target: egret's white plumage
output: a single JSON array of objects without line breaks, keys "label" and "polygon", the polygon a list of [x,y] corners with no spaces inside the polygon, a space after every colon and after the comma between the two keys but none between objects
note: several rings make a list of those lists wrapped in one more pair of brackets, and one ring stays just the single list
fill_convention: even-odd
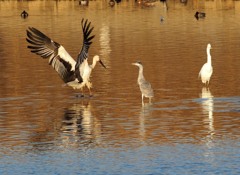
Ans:
[{"label": "egret's white plumage", "polygon": [[211,44],[208,44],[207,47],[207,63],[204,64],[201,69],[199,73],[199,77],[201,78],[202,83],[206,84],[204,85],[209,85],[210,79],[212,75],[213,71],[213,70],[210,52],[211,46]]},{"label": "egret's white plumage", "polygon": [[31,44],[28,48],[31,49],[31,52],[35,53],[45,59],[49,59],[49,65],[51,65],[59,75],[64,82],[68,85],[75,89],[80,89],[82,90],[84,86],[87,86],[91,96],[91,92],[90,90],[92,86],[90,81],[90,77],[92,70],[95,66],[97,62],[100,62],[105,69],[105,66],[97,55],[93,57],[93,61],[92,65],[88,65],[88,50],[92,42],[91,40],[95,37],[91,34],[94,28],[95,27],[91,27],[91,23],[86,20],[82,19],[81,26],[82,24],[83,38],[83,43],[82,48],[80,52],[76,61],[70,56],[63,46],[56,42],[52,40],[47,36],[35,28],[31,27],[27,30],[27,42]]},{"label": "egret's white plumage", "polygon": [[149,82],[145,80],[143,73],[143,66],[141,62],[135,62],[137,63],[132,63],[132,65],[135,65],[139,67],[138,82],[138,84],[140,88],[140,90],[142,94],[142,103],[144,106],[144,100],[143,102],[144,97],[149,98],[149,103],[151,103],[151,98],[155,97],[154,96],[153,90],[150,83]]}]

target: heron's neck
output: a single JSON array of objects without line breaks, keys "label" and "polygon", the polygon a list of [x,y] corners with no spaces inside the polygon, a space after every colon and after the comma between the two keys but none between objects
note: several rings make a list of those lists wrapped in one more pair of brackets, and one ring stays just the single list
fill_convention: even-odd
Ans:
[{"label": "heron's neck", "polygon": [[210,49],[207,49],[207,63],[211,64],[211,60]]},{"label": "heron's neck", "polygon": [[143,72],[143,67],[141,66],[139,66],[139,71],[138,80],[143,79],[144,79]]}]

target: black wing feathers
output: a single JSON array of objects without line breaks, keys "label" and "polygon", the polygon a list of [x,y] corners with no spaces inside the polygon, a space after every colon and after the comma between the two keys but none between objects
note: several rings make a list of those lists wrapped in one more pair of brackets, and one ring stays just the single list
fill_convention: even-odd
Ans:
[{"label": "black wing feathers", "polygon": [[28,38],[26,39],[29,43],[33,45],[34,46],[28,46],[29,49],[31,49],[31,52],[36,53],[36,54],[42,56],[40,57],[46,58],[50,57],[60,46],[58,43],[53,41],[48,37],[44,34],[38,30],[32,27],[29,27],[29,30],[27,30],[27,34]]},{"label": "black wing feathers", "polygon": [[[59,75],[65,83],[75,80],[75,76],[74,69],[72,69],[72,66],[68,60],[70,58],[61,58],[61,57],[58,52],[61,45],[56,42],[53,41],[48,37],[44,34],[38,30],[30,26],[28,31],[27,29],[27,37],[29,38],[26,38],[27,42],[31,44],[31,45],[27,47],[34,53],[41,56],[43,58],[49,58],[49,64],[57,71]],[[66,53],[65,49],[64,50]]]},{"label": "black wing feathers", "polygon": [[78,56],[76,67],[76,69],[79,69],[79,67],[84,60],[88,58],[88,50],[91,44],[92,44],[91,40],[96,36],[94,35],[90,36],[94,28],[95,27],[91,27],[91,22],[87,22],[89,21],[87,20],[82,19],[81,26],[82,24],[83,38],[83,45],[81,51]]},{"label": "black wing feathers", "polygon": [[88,50],[91,44],[92,44],[91,40],[96,36],[94,35],[90,36],[94,28],[95,27],[89,27],[91,26],[91,22],[88,22],[88,20],[84,20],[83,18],[81,22],[83,34],[83,45],[81,51],[78,56],[77,61],[75,68],[75,74],[79,82],[81,82],[83,81],[81,76],[80,73],[80,69],[79,69],[81,64],[82,64],[84,60],[88,58]]},{"label": "black wing feathers", "polygon": [[67,83],[75,80],[75,75],[74,71],[71,70],[72,66],[71,64],[63,59],[61,59],[58,55],[57,58],[53,59],[52,60],[51,64],[55,70],[59,73],[59,75],[65,83]]},{"label": "black wing feathers", "polygon": [[90,36],[93,30],[95,28],[91,26],[91,22],[87,20],[82,19],[81,23],[82,27],[83,35],[83,45],[81,51],[78,56],[77,61],[77,63],[72,59],[66,51],[59,43],[55,42],[52,40],[47,36],[35,28],[31,27],[28,28],[27,32],[27,36],[26,40],[30,44],[28,47],[31,51],[32,52],[42,57],[43,58],[47,58],[49,59],[49,63],[58,73],[65,83],[72,81],[73,81],[77,78],[80,84],[83,80],[80,73],[80,66],[83,61],[88,58],[88,50],[90,46],[92,43],[91,41],[94,37],[94,35]]}]

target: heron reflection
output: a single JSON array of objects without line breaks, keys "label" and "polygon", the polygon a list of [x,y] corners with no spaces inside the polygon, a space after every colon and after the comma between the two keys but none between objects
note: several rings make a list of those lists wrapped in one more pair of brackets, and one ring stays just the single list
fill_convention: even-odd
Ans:
[{"label": "heron reflection", "polygon": [[62,122],[61,130],[62,130],[63,141],[66,145],[70,144],[74,144],[79,142],[81,143],[88,144],[98,141],[95,139],[99,138],[100,132],[98,131],[100,131],[99,127],[100,125],[97,121],[93,116],[91,112],[91,105],[89,101],[85,102],[83,100],[81,104],[75,104],[65,110]]},{"label": "heron reflection", "polygon": [[151,107],[152,105],[148,103],[141,107],[141,110],[139,114],[139,134],[142,139],[143,142],[145,139],[146,132],[145,119],[147,117],[151,114]]}]

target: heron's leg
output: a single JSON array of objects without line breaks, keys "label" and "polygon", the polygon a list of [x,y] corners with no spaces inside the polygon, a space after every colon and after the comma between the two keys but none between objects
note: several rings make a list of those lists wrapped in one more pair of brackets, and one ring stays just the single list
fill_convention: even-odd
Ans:
[{"label": "heron's leg", "polygon": [[142,93],[142,104],[144,107],[144,95]]},{"label": "heron's leg", "polygon": [[151,96],[149,99],[149,104],[152,104],[151,100]]}]

